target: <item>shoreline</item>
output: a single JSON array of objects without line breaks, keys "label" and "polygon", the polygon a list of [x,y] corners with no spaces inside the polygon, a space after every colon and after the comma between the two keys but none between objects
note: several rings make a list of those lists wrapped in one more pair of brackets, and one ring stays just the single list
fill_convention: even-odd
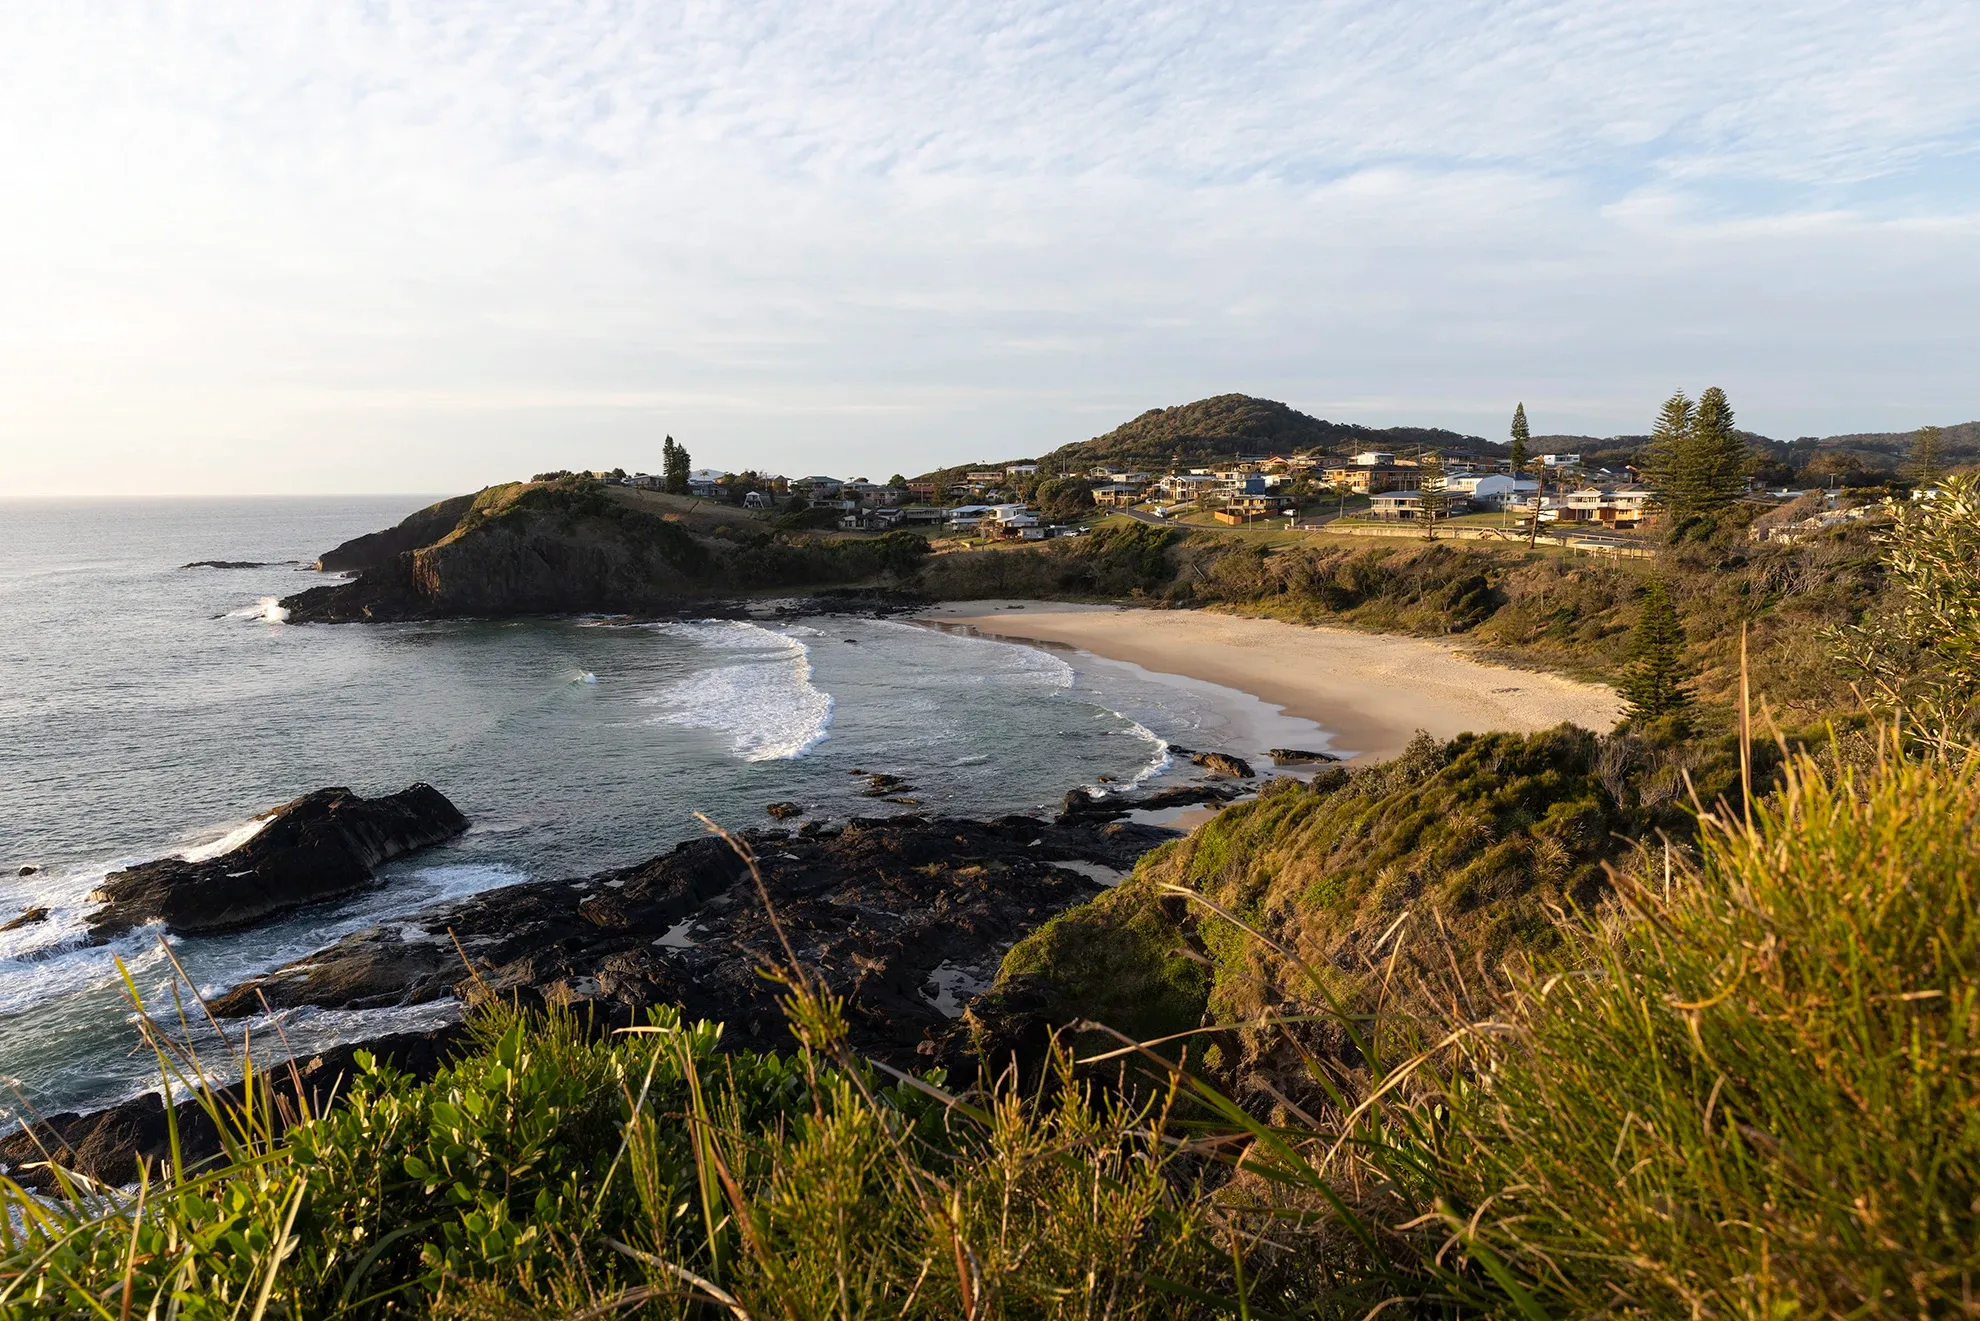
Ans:
[{"label": "shoreline", "polygon": [[1397,756],[1419,729],[1443,740],[1467,732],[1536,732],[1568,721],[1604,734],[1624,715],[1621,697],[1605,685],[1496,665],[1434,640],[1191,610],[1174,610],[1001,599],[939,603],[910,617],[927,624],[964,628],[1008,641],[1077,648],[1096,657],[1242,692],[1327,732],[1352,765]]}]

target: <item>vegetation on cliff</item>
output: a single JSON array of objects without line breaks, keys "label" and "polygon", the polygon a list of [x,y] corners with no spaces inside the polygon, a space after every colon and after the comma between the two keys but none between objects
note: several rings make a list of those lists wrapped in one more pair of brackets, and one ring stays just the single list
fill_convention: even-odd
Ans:
[{"label": "vegetation on cliff", "polygon": [[356,581],[304,592],[283,602],[297,622],[474,615],[664,610],[717,595],[900,580],[928,550],[925,538],[905,533],[854,539],[766,530],[731,513],[688,519],[691,501],[675,507],[579,475],[544,475],[543,479],[497,486],[417,512],[397,528],[358,539],[325,555],[323,563],[358,569]]}]

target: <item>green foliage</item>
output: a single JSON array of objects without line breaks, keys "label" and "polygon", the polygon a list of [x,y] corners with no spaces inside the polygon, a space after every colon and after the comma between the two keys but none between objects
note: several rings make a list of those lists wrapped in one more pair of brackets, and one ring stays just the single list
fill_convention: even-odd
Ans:
[{"label": "green foliage", "polygon": [[1421,517],[1426,538],[1434,537],[1437,521],[1447,516],[1450,509],[1448,483],[1441,457],[1433,452],[1426,452],[1419,460],[1418,477]]},{"label": "green foliage", "polygon": [[1441,429],[1402,427],[1380,429],[1316,419],[1279,402],[1228,393],[1173,407],[1149,410],[1103,436],[1058,448],[1040,460],[1046,471],[1061,473],[1085,469],[1097,464],[1144,464],[1161,468],[1245,454],[1284,454],[1329,446],[1391,450],[1425,444],[1466,452],[1485,452],[1485,442]]},{"label": "green foliage", "polygon": [[1530,430],[1522,402],[1517,403],[1510,430],[1509,464],[1514,477],[1522,476],[1526,468],[1528,447],[1530,443]]},{"label": "green foliage", "polygon": [[1049,521],[1067,523],[1074,522],[1090,514],[1094,508],[1091,483],[1083,479],[1067,477],[1051,479],[1038,483],[1033,496],[1044,518]]},{"label": "green foliage", "polygon": [[1629,717],[1635,721],[1650,721],[1675,714],[1688,704],[1691,697],[1685,686],[1685,632],[1663,581],[1653,579],[1645,589],[1641,613],[1630,638],[1628,663],[1618,685],[1628,703]]},{"label": "green foliage", "polygon": [[139,1195],[83,1193],[44,1204],[0,1183],[15,1229],[0,1244],[0,1314],[42,1317],[119,1315],[205,1317],[703,1316],[697,1303],[727,1301],[753,1315],[811,1317],[1085,1317],[1085,1298],[1113,1295],[1119,1317],[1178,1314],[1138,1284],[1150,1272],[1194,1286],[1214,1283],[1220,1269],[1189,1182],[1174,1169],[1157,1113],[1098,1096],[1062,1073],[1047,1096],[993,1088],[978,1108],[948,1103],[932,1085],[885,1087],[832,1041],[838,1010],[798,989],[790,1008],[812,1045],[798,1055],[718,1054],[719,1029],[662,1011],[639,1034],[603,1041],[567,1015],[534,1016],[490,1008],[464,1056],[423,1084],[368,1063],[339,1104],[276,1135],[262,1110],[227,1114],[241,1139],[213,1170],[161,1172]]},{"label": "green foliage", "polygon": [[1871,684],[1872,695],[1887,714],[1900,716],[1911,729],[1932,740],[1948,744],[1970,738],[1980,694],[1980,473],[1949,477],[1930,498],[1887,504],[1892,523],[1879,537],[1892,591],[1869,622],[1831,633],[1845,661]]},{"label": "green foliage", "polygon": [[1925,426],[1918,429],[1910,457],[1909,471],[1913,482],[1922,487],[1931,485],[1939,477],[1944,460],[1944,430],[1938,426]]},{"label": "green foliage", "polygon": [[1680,391],[1662,405],[1646,458],[1650,482],[1666,507],[1673,530],[1682,528],[1688,520],[1728,509],[1744,494],[1753,459],[1745,440],[1734,428],[1734,413],[1722,389],[1713,386],[1704,391],[1695,405]]},{"label": "green foliage", "polygon": [[686,495],[689,489],[688,481],[691,470],[691,461],[688,451],[669,435],[663,441],[663,489],[671,494]]},{"label": "green foliage", "polygon": [[1972,767],[1887,763],[1864,779],[1824,776],[1802,761],[1781,798],[1757,811],[1753,833],[1726,820],[1707,823],[1702,864],[1666,886],[1653,869],[1631,886],[1619,921],[1581,927],[1573,947],[1514,978],[1490,1012],[1494,1025],[1460,1034],[1461,1064],[1420,1097],[1418,1116],[1437,1115],[1434,1139],[1413,1148],[1428,1174],[1419,1203],[1475,1262],[1503,1264],[1501,1300],[1480,1316],[1954,1316],[1969,1311],[1980,1260],[1980,1080],[1971,1056],[1980,1032],[1980,874],[1975,868],[1980,792]]}]

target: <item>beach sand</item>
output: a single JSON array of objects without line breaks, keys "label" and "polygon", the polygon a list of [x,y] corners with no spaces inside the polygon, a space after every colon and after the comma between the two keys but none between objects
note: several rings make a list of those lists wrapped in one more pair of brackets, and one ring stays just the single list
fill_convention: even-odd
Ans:
[{"label": "beach sand", "polygon": [[1601,733],[1610,730],[1624,714],[1620,696],[1606,686],[1489,664],[1437,641],[1234,616],[1199,610],[1157,610],[1035,602],[975,601],[941,604],[921,613],[920,618],[1004,638],[1067,645],[1159,673],[1181,675],[1248,693],[1332,732],[1334,746],[1364,761],[1396,756],[1419,729],[1441,739],[1465,732],[1536,731],[1568,721]]}]

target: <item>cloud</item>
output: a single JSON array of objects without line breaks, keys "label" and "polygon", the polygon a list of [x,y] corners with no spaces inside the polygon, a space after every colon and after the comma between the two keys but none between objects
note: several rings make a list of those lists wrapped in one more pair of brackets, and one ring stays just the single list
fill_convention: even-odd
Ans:
[{"label": "cloud", "polygon": [[1041,451],[1152,406],[1231,388],[1271,394],[1324,414],[1498,431],[1517,397],[1545,430],[1634,430],[1674,385],[1726,384],[1752,425],[1788,434],[1949,421],[1980,413],[1970,385],[1980,248],[1972,164],[1980,139],[1980,27],[1961,3],[1381,3],[1191,4],[679,3],[115,4],[80,2],[0,11],[0,159],[11,201],[0,213],[0,459],[11,489],[449,489],[552,465],[647,465],[663,431],[723,465],[862,470]]}]

